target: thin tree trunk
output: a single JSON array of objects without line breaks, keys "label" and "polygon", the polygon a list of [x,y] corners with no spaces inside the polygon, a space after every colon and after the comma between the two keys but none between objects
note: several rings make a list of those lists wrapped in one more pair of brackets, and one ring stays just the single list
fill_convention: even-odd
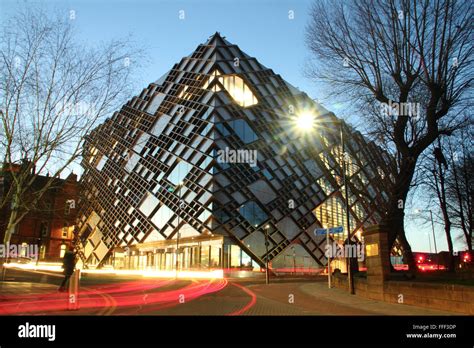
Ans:
[{"label": "thin tree trunk", "polygon": [[454,252],[452,239],[450,231],[451,231],[451,223],[447,209],[446,195],[443,172],[442,171],[442,165],[439,160],[438,163],[439,187],[437,181],[438,181],[436,177],[436,173],[434,173],[435,177],[435,181],[437,192],[442,213],[444,222],[444,227],[447,240],[448,248],[449,252],[448,263],[448,271],[453,272],[455,270],[453,254]]},{"label": "thin tree trunk", "polygon": [[[472,251],[472,245],[470,235],[466,225],[466,222],[464,212],[463,200],[460,186],[459,181],[460,180],[454,159],[453,150],[452,152],[451,144],[449,144],[449,148],[451,153],[451,160],[452,172],[454,179],[454,187],[459,207],[459,216],[460,220],[461,228],[465,237],[468,249],[471,254]],[[465,179],[467,183],[469,178],[465,177]]]},{"label": "thin tree trunk", "polygon": [[18,212],[17,208],[13,207],[13,209],[11,210],[9,218],[4,237],[3,243],[6,245],[10,244],[11,237],[15,231],[15,229],[18,223]]}]

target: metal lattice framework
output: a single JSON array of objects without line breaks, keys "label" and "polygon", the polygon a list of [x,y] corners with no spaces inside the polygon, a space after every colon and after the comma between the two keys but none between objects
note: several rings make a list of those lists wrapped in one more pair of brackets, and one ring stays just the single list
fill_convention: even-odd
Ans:
[{"label": "metal lattice framework", "polygon": [[[344,197],[341,180],[341,150],[338,126],[330,123],[311,136],[303,136],[290,127],[292,117],[303,110],[311,109],[327,121],[338,120],[305,94],[216,33],[189,56],[184,58],[159,80],[152,83],[88,136],[84,151],[82,185],[82,201],[76,235],[83,251],[83,260],[102,262],[114,247],[134,245],[156,240],[173,240],[179,229],[193,232],[188,235],[208,234],[223,235],[228,242],[237,245],[257,263],[263,266],[266,255],[264,231],[269,234],[268,258],[275,261],[291,245],[297,245],[319,265],[327,263],[323,253],[325,241],[314,236],[313,232],[316,227],[342,225],[345,212]],[[380,221],[387,198],[385,190],[393,179],[388,171],[390,158],[372,143],[366,141],[360,133],[343,123],[348,161],[347,174],[349,179],[351,234],[357,238],[362,227]],[[256,150],[257,163],[239,163],[219,160],[219,154],[229,150]]]}]

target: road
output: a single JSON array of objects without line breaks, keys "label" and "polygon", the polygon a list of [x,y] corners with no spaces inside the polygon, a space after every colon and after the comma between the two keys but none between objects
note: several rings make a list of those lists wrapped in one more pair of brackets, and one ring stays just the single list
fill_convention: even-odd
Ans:
[{"label": "road", "polygon": [[6,281],[0,283],[0,315],[187,315],[379,315],[449,315],[454,313],[430,310],[418,307],[394,304],[364,299],[354,295],[350,295],[339,289],[328,289],[324,277],[296,278],[285,278],[273,279],[271,284],[266,285],[263,278],[241,279],[162,279],[125,276],[89,274],[82,277],[79,295],[79,310],[68,311],[68,294],[56,291],[61,280],[61,275],[49,272],[29,271],[9,269]]}]

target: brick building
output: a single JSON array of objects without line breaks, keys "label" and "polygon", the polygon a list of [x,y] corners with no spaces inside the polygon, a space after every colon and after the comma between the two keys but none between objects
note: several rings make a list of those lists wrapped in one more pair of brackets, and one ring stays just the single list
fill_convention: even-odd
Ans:
[{"label": "brick building", "polygon": [[[67,247],[72,242],[76,213],[75,202],[77,201],[78,189],[77,175],[72,173],[65,179],[57,178],[41,199],[34,210],[29,211],[16,228],[10,240],[10,244],[21,244],[25,243],[29,245],[39,245],[40,260],[51,261],[59,261]],[[0,174],[0,197],[8,192],[12,178],[9,172],[13,170],[19,170],[19,166],[13,164],[9,169]],[[10,214],[10,204],[6,204],[0,211],[0,240],[2,243]],[[37,175],[31,189],[36,191],[42,188],[52,178],[48,176]]]}]

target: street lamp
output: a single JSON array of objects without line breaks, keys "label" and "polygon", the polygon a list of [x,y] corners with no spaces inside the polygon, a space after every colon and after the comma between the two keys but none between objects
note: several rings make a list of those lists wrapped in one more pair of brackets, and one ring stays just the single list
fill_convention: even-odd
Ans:
[{"label": "street lamp", "polygon": [[181,195],[182,197],[181,189],[183,185],[183,181],[181,181],[176,187],[176,189],[179,189],[179,193],[178,210],[178,221],[177,225],[178,231],[177,230],[176,249],[176,267],[175,265],[176,271],[176,278],[178,278],[179,262],[179,249],[180,229],[180,225],[181,205]]},{"label": "street lamp", "polygon": [[[346,174],[346,165],[345,140],[343,134],[343,121],[336,119],[330,122],[335,123],[339,125],[340,140],[341,144],[342,152],[342,173],[345,197],[346,217],[346,221],[347,237],[346,244],[350,247],[350,218],[349,213],[350,209],[349,204],[348,188]],[[316,121],[316,117],[313,113],[307,112],[303,112],[295,118],[295,127],[301,131],[308,132],[312,131],[317,125]],[[350,255],[348,255],[346,260],[347,266],[348,280],[349,290],[351,294],[355,294],[353,278]]]},{"label": "street lamp", "polygon": [[269,259],[268,250],[268,245],[269,247],[268,238],[268,230],[270,226],[268,224],[264,227],[265,235],[265,241],[266,251],[265,264],[266,282],[267,286],[269,283],[269,266],[268,257]]},{"label": "street lamp", "polygon": [[[439,269],[439,259],[438,254],[436,241],[434,227],[433,217],[432,210],[430,209],[427,210],[415,209],[415,213],[420,214],[418,213],[424,212],[428,212],[430,213],[430,217],[432,229],[433,242],[436,256],[438,267]],[[431,252],[431,245],[430,247],[430,254]]]},{"label": "street lamp", "polygon": [[296,253],[295,248],[296,247],[292,246],[293,259],[293,272],[296,276]]},{"label": "street lamp", "polygon": [[428,235],[429,245],[430,254],[432,254],[431,239],[430,234],[428,233],[426,233],[427,237]]}]

